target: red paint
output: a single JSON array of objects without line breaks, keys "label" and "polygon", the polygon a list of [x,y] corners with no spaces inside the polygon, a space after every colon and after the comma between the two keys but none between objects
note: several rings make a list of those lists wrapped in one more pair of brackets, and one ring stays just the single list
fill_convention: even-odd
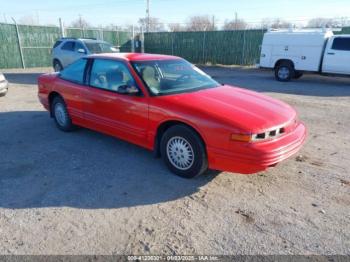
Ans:
[{"label": "red paint", "polygon": [[[182,122],[194,128],[201,136],[205,144],[210,168],[220,170],[242,173],[256,173],[276,164],[289,157],[300,149],[306,137],[306,128],[297,118],[295,110],[287,104],[264,95],[254,92],[226,85],[220,87],[187,93],[158,96],[150,96],[147,89],[130,64],[130,61],[161,60],[179,59],[171,56],[143,54],[103,54],[90,56],[119,60],[126,62],[144,96],[130,96],[97,89],[87,86],[74,84],[61,79],[55,74],[42,75],[39,79],[39,99],[46,109],[49,109],[49,101],[48,97],[51,92],[57,92],[64,98],[73,123],[120,138],[152,150],[155,144],[155,136],[160,125],[168,121],[175,121]],[[273,128],[285,126],[285,133],[271,140],[259,142],[240,142],[230,140],[231,134],[248,134],[264,132]]]}]

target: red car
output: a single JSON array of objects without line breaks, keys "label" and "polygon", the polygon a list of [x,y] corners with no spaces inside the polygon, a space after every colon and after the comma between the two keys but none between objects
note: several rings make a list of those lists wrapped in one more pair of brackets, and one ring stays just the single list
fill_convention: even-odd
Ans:
[{"label": "red car", "polygon": [[259,172],[273,166],[297,152],[301,148],[306,136],[306,128],[298,119],[295,110],[287,104],[255,92],[227,85],[220,84],[193,65],[181,58],[172,56],[134,53],[125,54],[104,54],[88,56],[77,61],[58,73],[48,74],[40,76],[38,81],[39,89],[38,94],[41,102],[55,120],[58,128],[64,131],[71,131],[76,126],[81,126],[123,139],[153,151],[157,156],[161,156],[171,171],[178,175],[189,178],[203,173],[209,168],[247,174]]}]

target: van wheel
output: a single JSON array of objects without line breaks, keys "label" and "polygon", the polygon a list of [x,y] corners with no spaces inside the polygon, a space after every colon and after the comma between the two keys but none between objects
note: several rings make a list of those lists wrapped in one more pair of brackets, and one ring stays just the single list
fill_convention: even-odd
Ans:
[{"label": "van wheel", "polygon": [[191,129],[183,125],[177,125],[172,127],[171,127],[164,133],[162,137],[160,146],[162,158],[170,170],[177,175],[186,178],[192,178],[199,175],[203,173],[207,170],[208,166],[206,151],[202,141],[196,133]]},{"label": "van wheel", "polygon": [[295,72],[294,68],[292,64],[288,62],[282,62],[282,63],[275,67],[275,78],[279,81],[283,82],[287,82],[291,80],[295,76]]},{"label": "van wheel", "polygon": [[61,63],[57,60],[55,60],[53,64],[53,67],[55,72],[59,72],[63,70],[63,67]]}]

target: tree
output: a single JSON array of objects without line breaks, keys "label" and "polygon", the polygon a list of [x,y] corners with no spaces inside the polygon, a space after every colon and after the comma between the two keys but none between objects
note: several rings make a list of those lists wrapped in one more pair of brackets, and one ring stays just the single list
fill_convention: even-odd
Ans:
[{"label": "tree", "polygon": [[215,19],[214,15],[211,19],[208,15],[204,15],[202,16],[193,16],[188,19],[187,28],[186,26],[187,31],[213,31],[217,29],[215,23]]},{"label": "tree", "polygon": [[230,21],[226,20],[223,26],[223,30],[244,30],[248,28],[248,24],[242,19],[238,19],[236,20],[232,20]]},{"label": "tree", "polygon": [[74,28],[87,28],[91,27],[90,23],[89,23],[84,19],[81,16],[75,20],[71,22],[70,26]]},{"label": "tree", "polygon": [[293,25],[289,22],[283,20],[279,18],[277,18],[272,20],[270,19],[263,19],[262,22],[262,27],[265,29],[269,28],[280,29],[291,28],[292,26]]},{"label": "tree", "polygon": [[29,15],[28,16],[24,16],[19,19],[18,22],[19,24],[30,25],[38,25],[38,19],[33,17],[34,16]]},{"label": "tree", "polygon": [[140,18],[138,21],[139,25],[142,26],[145,31],[148,29],[149,32],[156,32],[165,31],[165,28],[164,23],[161,22],[159,18],[151,17],[149,19],[149,29],[148,26],[148,18],[146,17],[144,18]]},{"label": "tree", "polygon": [[313,28],[321,28],[325,27],[326,28],[339,27],[348,26],[350,23],[350,21],[346,18],[343,17],[338,19],[328,18],[324,18],[318,17],[320,18],[314,18],[310,20],[309,21],[307,26]]},{"label": "tree", "polygon": [[179,23],[172,23],[168,24],[168,26],[171,32],[173,32],[186,31],[186,28]]}]

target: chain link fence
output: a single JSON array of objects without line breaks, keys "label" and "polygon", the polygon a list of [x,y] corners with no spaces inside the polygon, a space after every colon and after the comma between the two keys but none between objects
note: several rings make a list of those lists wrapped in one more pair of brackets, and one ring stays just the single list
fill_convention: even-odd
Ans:
[{"label": "chain link fence", "polygon": [[38,26],[26,25],[8,24],[0,23],[0,68],[15,68],[38,67],[46,67],[52,65],[51,51],[52,47],[56,40],[62,37],[62,29],[66,37],[84,38],[95,38],[109,42],[114,45],[119,47],[122,52],[131,52],[132,32],[98,29],[66,28],[62,28],[54,26]]},{"label": "chain link fence", "polygon": [[[257,63],[259,59],[262,40],[266,30],[246,30],[224,31],[177,32],[166,32],[142,33],[142,27],[136,35],[132,32],[112,30],[108,30],[97,28],[65,28],[57,26],[35,26],[0,23],[0,68],[10,68],[41,67],[52,66],[51,50],[54,42],[63,35],[67,37],[84,38],[94,38],[104,40],[116,46],[119,46],[121,52],[132,52],[130,51],[164,54],[174,55],[182,57],[193,63],[200,64],[246,65],[253,65]],[[350,26],[335,34],[350,34]]]},{"label": "chain link fence", "polygon": [[201,64],[212,63],[210,64],[239,65],[251,65],[256,63],[260,54],[260,48],[265,30],[238,30],[236,31],[213,31],[191,32],[173,32],[151,33],[146,33],[144,39],[145,51],[149,53],[159,53],[180,56],[194,63]]}]

